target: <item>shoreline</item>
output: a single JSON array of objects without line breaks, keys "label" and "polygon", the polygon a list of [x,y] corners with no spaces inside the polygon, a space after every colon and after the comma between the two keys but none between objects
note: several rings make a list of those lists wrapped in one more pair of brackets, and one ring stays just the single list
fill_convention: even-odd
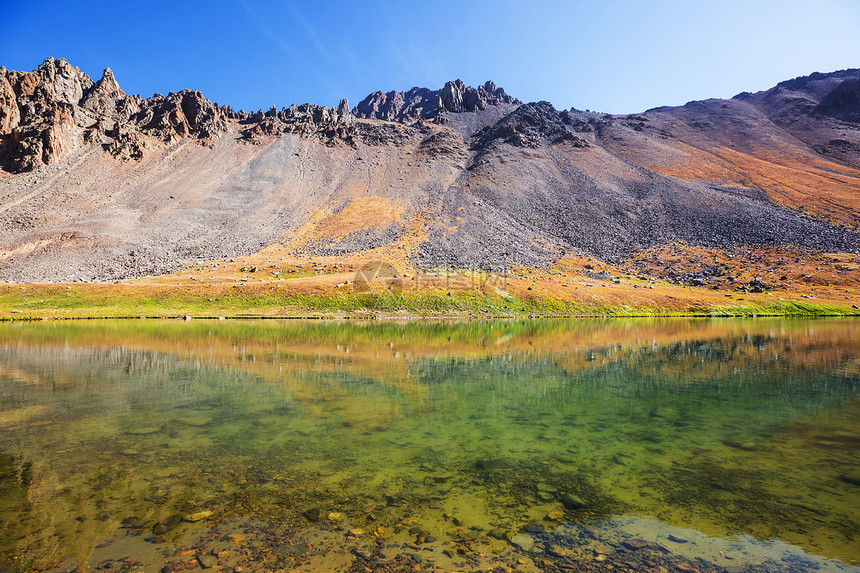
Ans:
[{"label": "shoreline", "polygon": [[687,319],[778,318],[860,318],[860,311],[847,308],[845,312],[825,311],[794,312],[752,311],[739,309],[735,311],[730,308],[711,313],[690,312],[614,314],[610,313],[578,314],[473,314],[439,313],[413,314],[349,314],[337,313],[305,314],[241,314],[207,315],[174,314],[130,315],[88,314],[73,316],[40,316],[26,315],[0,316],[0,322],[98,321],[103,320],[134,321],[132,320],[211,321],[267,320],[298,321],[308,320],[333,321],[339,320],[356,322],[371,321],[423,321],[434,320],[457,321],[506,320],[584,320],[681,318]]},{"label": "shoreline", "polygon": [[245,275],[214,277],[215,282],[175,275],[145,278],[123,283],[0,283],[0,321],[90,319],[228,319],[346,319],[350,320],[497,319],[545,318],[550,319],[681,317],[690,318],[738,317],[813,317],[860,316],[860,289],[852,276],[839,283],[827,276],[808,284],[755,287],[736,283],[694,286],[629,276],[605,280],[584,277],[537,274],[489,280],[472,280],[457,276],[440,279],[445,282],[376,280],[372,285],[354,285],[348,272],[323,272],[317,275],[296,277],[256,276],[253,283]]}]

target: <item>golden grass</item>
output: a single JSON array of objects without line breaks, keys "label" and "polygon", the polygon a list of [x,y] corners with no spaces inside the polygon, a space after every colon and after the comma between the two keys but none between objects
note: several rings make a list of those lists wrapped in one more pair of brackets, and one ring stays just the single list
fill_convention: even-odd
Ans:
[{"label": "golden grass", "polygon": [[852,227],[860,226],[860,172],[826,160],[793,154],[780,155],[771,149],[760,148],[755,150],[755,155],[723,147],[716,147],[704,150],[684,145],[685,155],[683,159],[666,164],[649,164],[648,168],[662,174],[688,180],[712,181],[760,188],[766,191],[771,201],[794,210],[804,212],[831,222],[842,223]]}]

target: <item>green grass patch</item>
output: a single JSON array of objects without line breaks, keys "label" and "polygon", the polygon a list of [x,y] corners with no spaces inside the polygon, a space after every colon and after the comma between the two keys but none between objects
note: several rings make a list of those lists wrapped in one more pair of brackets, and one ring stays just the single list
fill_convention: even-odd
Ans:
[{"label": "green grass patch", "polygon": [[359,316],[544,316],[548,317],[587,316],[627,317],[642,316],[809,316],[860,315],[860,310],[831,304],[793,301],[720,305],[716,306],[690,305],[685,308],[663,308],[639,304],[604,304],[562,300],[530,293],[525,296],[504,295],[476,290],[456,291],[434,288],[358,293],[349,288],[296,291],[281,285],[215,289],[200,287],[147,287],[139,285],[97,285],[85,284],[70,287],[50,285],[0,287],[0,319],[140,317],[181,316],[283,316],[287,317],[344,314]]}]

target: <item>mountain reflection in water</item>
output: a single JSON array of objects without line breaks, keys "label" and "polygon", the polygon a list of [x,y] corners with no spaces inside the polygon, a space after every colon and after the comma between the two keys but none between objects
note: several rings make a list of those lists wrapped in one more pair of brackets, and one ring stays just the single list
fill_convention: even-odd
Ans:
[{"label": "mountain reflection in water", "polygon": [[[846,570],[860,559],[860,415],[858,362],[860,323],[848,320],[635,320],[439,322],[257,321],[126,321],[0,324],[0,568],[44,571],[98,560],[119,534],[130,535],[139,546],[172,547],[229,523],[243,523],[251,537],[252,523],[317,532],[345,550],[344,568],[365,545],[415,544],[467,569],[474,553],[524,559],[527,566],[539,553],[546,566],[587,557],[596,568],[627,551],[638,558],[664,542],[663,559],[697,559],[697,568],[737,566],[757,570],[821,567]],[[601,553],[568,532],[565,551],[553,537],[566,528],[610,528],[617,533],[581,538],[618,547]],[[735,558],[720,557],[719,540],[744,547]],[[281,565],[292,566],[311,558],[280,554]],[[668,542],[670,531],[688,530],[684,542]],[[254,551],[244,555],[247,570],[254,570]]]}]

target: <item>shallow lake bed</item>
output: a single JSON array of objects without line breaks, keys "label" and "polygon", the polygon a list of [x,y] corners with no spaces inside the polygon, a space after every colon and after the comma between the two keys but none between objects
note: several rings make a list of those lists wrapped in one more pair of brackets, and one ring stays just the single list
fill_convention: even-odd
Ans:
[{"label": "shallow lake bed", "polygon": [[641,319],[631,320],[426,322],[332,321],[121,321],[1,324],[0,335],[0,568],[15,570],[236,568],[252,571],[304,567],[318,570],[535,568],[545,570],[642,568],[711,571],[857,570],[860,525],[860,323],[850,320]]}]

